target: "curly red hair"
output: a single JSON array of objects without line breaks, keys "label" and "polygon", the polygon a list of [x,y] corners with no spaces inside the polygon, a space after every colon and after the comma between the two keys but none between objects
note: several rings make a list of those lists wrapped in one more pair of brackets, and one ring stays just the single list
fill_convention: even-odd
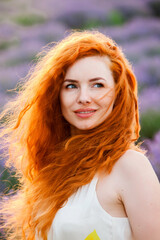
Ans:
[{"label": "curly red hair", "polygon": [[[95,174],[103,169],[110,174],[115,163],[124,153],[128,148],[137,148],[134,143],[139,138],[139,121],[137,99],[137,83],[131,67],[121,50],[112,39],[96,31],[84,31],[82,32],[73,32],[63,40],[52,47],[45,56],[41,58],[34,71],[29,75],[27,80],[15,101],[9,104],[6,110],[1,115],[1,119],[5,114],[9,118],[7,126],[1,135],[5,133],[9,145],[10,153],[8,163],[15,166],[21,184],[20,188],[16,194],[12,196],[4,203],[2,208],[4,215],[4,226],[8,231],[8,239],[24,239],[31,240],[35,239],[35,234],[40,235],[44,240],[47,239],[47,233],[58,210],[64,205],[67,200],[79,187],[88,183],[92,180]],[[63,117],[61,112],[59,96],[62,83],[67,69],[78,59],[88,56],[97,56],[108,56],[111,62],[110,66],[115,82],[115,100],[113,110],[106,120],[99,126],[80,135],[71,136],[70,131],[70,127]]]}]

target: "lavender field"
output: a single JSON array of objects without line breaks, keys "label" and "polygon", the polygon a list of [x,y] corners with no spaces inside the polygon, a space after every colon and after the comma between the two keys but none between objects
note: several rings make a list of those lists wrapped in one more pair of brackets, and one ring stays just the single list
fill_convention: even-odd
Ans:
[{"label": "lavender field", "polygon": [[[3,108],[5,103],[15,95],[7,90],[13,89],[19,81],[25,77],[28,71],[35,61],[37,52],[40,52],[45,45],[51,42],[59,41],[69,33],[71,29],[96,29],[113,38],[122,48],[125,54],[132,64],[139,84],[139,104],[141,124],[141,141],[144,141],[143,146],[148,152],[147,154],[160,180],[160,1],[158,0],[100,0],[60,0],[48,0],[42,1],[34,0],[1,0],[0,3],[0,112]],[[9,174],[3,171],[4,167],[4,160],[1,156],[0,169],[1,179],[9,178]],[[0,186],[0,191],[3,192],[6,186],[3,182]]]}]

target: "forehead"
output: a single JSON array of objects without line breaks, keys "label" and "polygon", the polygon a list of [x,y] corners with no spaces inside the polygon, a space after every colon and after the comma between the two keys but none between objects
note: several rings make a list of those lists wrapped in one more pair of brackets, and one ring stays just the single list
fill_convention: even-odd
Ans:
[{"label": "forehead", "polygon": [[91,57],[86,57],[79,59],[72,65],[68,68],[66,72],[65,79],[68,78],[72,78],[78,80],[86,77],[88,80],[88,78],[99,77],[105,77],[109,75],[107,74],[111,74],[110,66],[111,64],[110,60],[107,56],[103,57],[99,56],[89,56]]}]

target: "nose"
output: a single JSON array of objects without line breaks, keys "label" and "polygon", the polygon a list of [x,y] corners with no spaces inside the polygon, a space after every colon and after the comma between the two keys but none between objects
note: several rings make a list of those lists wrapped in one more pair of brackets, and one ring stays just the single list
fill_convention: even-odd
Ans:
[{"label": "nose", "polygon": [[89,93],[87,89],[80,89],[79,96],[78,94],[77,102],[81,104],[86,104],[91,102],[91,98]]}]

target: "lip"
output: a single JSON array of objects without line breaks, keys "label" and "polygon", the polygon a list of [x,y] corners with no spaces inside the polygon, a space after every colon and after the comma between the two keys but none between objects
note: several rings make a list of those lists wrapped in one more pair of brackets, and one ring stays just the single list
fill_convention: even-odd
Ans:
[{"label": "lip", "polygon": [[79,109],[75,111],[74,111],[77,116],[81,118],[88,118],[94,115],[96,111],[95,109],[88,108],[86,109]]}]

